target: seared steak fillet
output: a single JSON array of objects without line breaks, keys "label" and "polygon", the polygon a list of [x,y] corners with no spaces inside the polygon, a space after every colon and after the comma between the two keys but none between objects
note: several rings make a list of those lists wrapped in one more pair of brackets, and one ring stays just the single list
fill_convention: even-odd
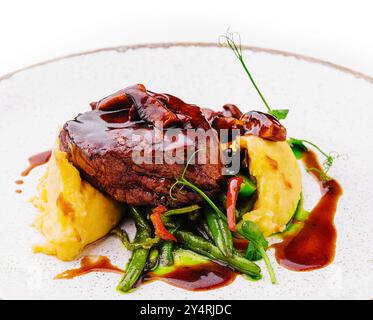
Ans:
[{"label": "seared steak fillet", "polygon": [[[217,130],[238,130],[242,134],[253,134],[272,141],[286,141],[286,130],[277,119],[270,115],[255,111],[244,114],[233,104],[224,105],[222,113],[185,103],[177,97],[167,94],[160,94],[148,91],[141,83],[119,91],[97,102],[91,103],[92,111],[81,114],[65,124],[60,134],[60,149],[68,153],[71,162],[80,170],[82,176],[94,186],[119,201],[130,204],[152,206],[162,205],[173,207],[202,202],[201,196],[187,188],[181,190],[174,188],[171,197],[170,188],[181,175],[192,152],[201,149],[206,161],[202,163],[199,158],[196,164],[189,166],[185,177],[211,197],[219,190],[219,185],[223,178],[220,160],[212,157],[218,153],[219,145]],[[195,129],[197,137],[186,139],[187,129]],[[201,131],[208,134],[210,140],[202,141],[197,134]],[[152,160],[145,162],[135,161],[142,153]],[[159,154],[165,158],[159,163]],[[169,136],[170,131],[174,136]]]},{"label": "seared steak fillet", "polygon": [[[170,188],[181,175],[188,159],[184,158],[182,164],[175,163],[171,164],[165,163],[160,164],[150,163],[139,164],[134,162],[133,152],[140,146],[146,151],[153,153],[154,150],[171,148],[182,149],[192,146],[184,141],[184,133],[187,128],[193,128],[194,123],[202,123],[204,129],[212,129],[203,115],[199,107],[186,104],[175,97],[164,95],[155,101],[156,94],[142,91],[137,97],[135,85],[129,92],[128,98],[133,99],[130,104],[121,91],[120,99],[116,95],[113,99],[115,106],[110,105],[110,97],[105,98],[105,108],[100,108],[100,102],[90,104],[94,110],[79,115],[73,120],[66,122],[59,136],[61,150],[67,152],[71,161],[79,170],[82,176],[94,186],[117,200],[128,204],[152,206],[163,205],[172,207],[196,203],[200,203],[202,199],[198,194],[186,188],[182,190],[175,187],[170,197]],[[222,177],[220,163],[209,163],[209,145],[205,145],[207,157],[207,164],[190,165],[185,177],[212,197],[218,190]],[[159,130],[153,119],[159,120],[160,113],[156,113],[157,104],[162,104],[162,112],[167,115],[167,127]],[[168,141],[161,147],[158,146],[158,138],[164,142],[163,137],[167,135],[167,131],[178,127],[180,129],[176,140]],[[167,104],[167,99],[175,100],[178,104],[175,110]],[[140,104],[147,100],[151,102],[149,107]],[[152,140],[152,134],[157,138]],[[198,115],[192,119],[193,114]]]}]

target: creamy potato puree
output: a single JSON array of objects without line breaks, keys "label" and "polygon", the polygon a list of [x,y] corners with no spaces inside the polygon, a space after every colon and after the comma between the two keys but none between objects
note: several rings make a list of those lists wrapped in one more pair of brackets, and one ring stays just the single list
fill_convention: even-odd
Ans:
[{"label": "creamy potato puree", "polygon": [[274,142],[250,135],[250,136],[241,136],[240,141],[241,148],[245,148],[248,154],[250,174],[257,180],[257,186],[258,198],[252,211],[248,212],[243,216],[243,220],[250,220],[257,223],[264,235],[268,236],[274,233],[283,231],[285,227],[295,212],[300,197],[302,186],[301,171],[298,163],[290,147],[286,141],[280,142]]},{"label": "creamy potato puree", "polygon": [[57,256],[59,259],[67,261],[76,258],[83,248],[87,245],[105,236],[111,229],[117,225],[121,218],[123,209],[118,203],[110,199],[86,182],[81,179],[79,172],[67,159],[67,154],[58,150],[54,150],[48,165],[46,173],[42,178],[39,184],[38,189],[39,194],[32,201],[35,206],[39,209],[39,213],[33,225],[46,237],[46,244],[38,244],[33,247],[33,251]]}]

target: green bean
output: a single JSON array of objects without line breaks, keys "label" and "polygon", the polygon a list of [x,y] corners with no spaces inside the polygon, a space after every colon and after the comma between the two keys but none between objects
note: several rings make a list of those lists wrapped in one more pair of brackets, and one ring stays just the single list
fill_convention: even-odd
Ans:
[{"label": "green bean", "polygon": [[209,258],[218,261],[231,267],[237,271],[250,276],[256,279],[261,277],[261,271],[259,266],[252,262],[248,260],[236,251],[234,251],[232,257],[225,257],[217,247],[201,237],[197,236],[190,232],[184,231],[178,231],[174,234],[180,242],[188,249],[208,257]]},{"label": "green bean", "polygon": [[[172,241],[164,241],[161,246],[160,261],[160,265],[163,266],[170,266],[174,264],[174,258],[173,254],[174,246],[174,242]],[[173,227],[168,230],[173,234],[180,228],[181,224],[180,223]]]},{"label": "green bean", "polygon": [[186,207],[169,210],[164,213],[163,216],[169,216],[182,214],[189,213],[193,212],[200,209],[200,206],[196,205],[191,205]]},{"label": "green bean", "polygon": [[150,252],[148,258],[146,266],[146,269],[152,271],[156,269],[159,263],[159,252],[157,248],[152,248]]},{"label": "green bean", "polygon": [[140,210],[138,207],[130,205],[129,207],[132,218],[133,218],[137,228],[145,230],[150,236],[152,232],[152,230],[147,220],[144,216],[145,216],[145,213],[140,211]]},{"label": "green bean", "polygon": [[162,243],[161,248],[160,258],[160,262],[159,262],[161,266],[169,266],[173,265],[174,261],[173,255],[174,243],[175,242],[170,241],[166,241]]},{"label": "green bean", "polygon": [[213,241],[213,237],[210,229],[205,219],[200,219],[199,225],[200,223],[200,225],[204,230],[210,240]]},{"label": "green bean", "polygon": [[213,238],[210,230],[205,220],[203,219],[199,219],[193,226],[195,231],[202,237],[208,241],[211,242],[213,242]]},{"label": "green bean", "polygon": [[120,239],[127,250],[133,251],[140,248],[149,249],[159,242],[160,238],[159,237],[151,238],[147,238],[145,241],[141,242],[130,242],[127,232],[125,230],[117,228],[117,229],[112,230],[111,233],[112,234],[116,236]]},{"label": "green bean", "polygon": [[231,232],[228,226],[227,222],[222,219],[213,211],[212,211],[210,207],[205,207],[203,212],[212,235],[215,244],[225,256],[230,257],[232,256],[233,248],[233,241]]},{"label": "green bean", "polygon": [[[140,248],[133,251],[132,256],[126,268],[126,271],[120,282],[117,287],[117,290],[122,293],[130,291],[133,287],[141,275],[145,267],[149,253],[149,249]],[[130,205],[130,212],[135,222],[137,230],[134,242],[144,242],[146,239],[151,237],[151,229],[148,223],[143,217],[136,207]]]},{"label": "green bean", "polygon": [[174,216],[166,216],[163,214],[162,213],[161,217],[163,224],[168,228],[174,229],[179,227],[181,224],[182,219],[179,219],[182,217]]}]

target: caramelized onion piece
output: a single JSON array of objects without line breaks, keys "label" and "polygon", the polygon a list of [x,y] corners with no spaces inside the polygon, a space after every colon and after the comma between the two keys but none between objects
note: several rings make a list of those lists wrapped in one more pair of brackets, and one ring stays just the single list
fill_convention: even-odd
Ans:
[{"label": "caramelized onion piece", "polygon": [[124,89],[125,94],[132,100],[137,111],[139,117],[144,120],[148,122],[152,123],[156,126],[160,127],[167,128],[180,123],[180,121],[176,115],[171,111],[160,101],[145,89],[144,85],[138,84]]},{"label": "caramelized onion piece", "polygon": [[184,126],[191,122],[191,117],[187,116],[188,115],[178,114],[176,113],[177,118],[181,121],[181,124],[182,122]]},{"label": "caramelized onion piece", "polygon": [[97,102],[93,102],[90,104],[92,109],[93,110],[110,111],[114,111],[122,109],[127,109],[131,107],[132,103],[132,102],[126,95],[123,89],[122,89],[102,99]]},{"label": "caramelized onion piece", "polygon": [[215,119],[220,116],[223,116],[223,112],[217,111],[212,110],[207,108],[201,108],[201,111],[203,115],[210,124],[212,124]]},{"label": "caramelized onion piece", "polygon": [[213,122],[212,125],[215,129],[219,130],[224,129],[239,129],[243,134],[245,131],[245,122],[237,119],[233,117],[222,116],[220,117],[216,117]]},{"label": "caramelized onion piece", "polygon": [[162,94],[152,93],[153,96],[163,102],[172,110],[177,114],[185,116],[189,118],[189,121],[193,128],[200,128],[206,130],[212,129],[209,123],[202,112],[201,108],[195,105],[186,103],[180,99],[174,96],[167,94]]},{"label": "caramelized onion piece", "polygon": [[177,125],[187,128],[191,128],[209,130],[211,126],[217,130],[226,129],[239,129],[242,134],[252,134],[271,141],[282,141],[286,140],[286,130],[276,118],[268,114],[256,111],[252,111],[243,115],[239,108],[235,105],[231,104],[227,104],[223,106],[224,112],[216,112],[209,109],[202,109],[195,105],[186,103],[174,96],[167,94],[160,94],[145,90],[145,86],[141,84],[137,84],[116,92],[96,102],[90,103],[93,110],[109,111],[128,110],[128,121],[134,121],[143,120],[156,126],[166,128]]},{"label": "caramelized onion piece", "polygon": [[240,120],[242,120],[245,124],[245,133],[254,135],[268,140],[275,141],[285,141],[287,133],[285,127],[274,117],[268,114],[257,111],[251,111],[246,113],[242,116]]},{"label": "caramelized onion piece", "polygon": [[226,104],[223,106],[224,112],[223,110],[223,115],[226,117],[232,117],[238,119],[240,119],[242,116],[243,115],[241,111],[236,105],[232,104]]}]

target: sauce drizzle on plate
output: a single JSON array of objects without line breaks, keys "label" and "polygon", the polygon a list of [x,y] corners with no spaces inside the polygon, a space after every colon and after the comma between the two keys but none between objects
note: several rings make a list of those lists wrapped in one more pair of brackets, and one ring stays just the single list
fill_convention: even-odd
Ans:
[{"label": "sauce drizzle on plate", "polygon": [[144,282],[148,282],[154,280],[160,280],[177,287],[191,291],[205,291],[219,288],[228,285],[233,282],[238,274],[228,268],[213,262],[208,262],[190,266],[179,266],[174,270],[168,273],[161,275],[157,275],[156,273],[152,272],[147,273],[144,277]]},{"label": "sauce drizzle on plate", "polygon": [[[276,250],[276,259],[281,266],[294,271],[308,271],[324,267],[333,261],[335,253],[336,231],[333,221],[339,199],[342,193],[342,189],[336,180],[324,181],[321,173],[322,169],[314,152],[309,151],[304,153],[303,162],[307,170],[319,184],[322,197],[309,215],[303,226],[297,233],[286,236],[282,242],[273,246]],[[200,264],[185,266],[179,266],[169,272],[162,274],[151,272],[146,273],[141,280],[146,283],[156,280],[163,281],[171,285],[190,291],[203,291],[215,289],[228,285],[234,281],[238,274],[227,267],[213,262],[205,262]],[[111,272],[123,274],[123,270],[111,264],[110,260],[104,256],[86,256],[81,260],[79,268],[67,270],[55,276],[55,279],[71,279],[92,272]],[[245,250],[249,242],[244,239],[235,239],[235,247],[240,250]]]},{"label": "sauce drizzle on plate", "polygon": [[110,259],[104,256],[85,256],[80,262],[80,266],[79,268],[67,270],[57,275],[56,275],[54,279],[70,279],[92,272],[111,272],[116,273],[123,274],[123,270],[115,266],[111,263]]},{"label": "sauce drizzle on plate", "polygon": [[322,169],[314,152],[309,151],[304,153],[303,162],[307,170],[315,179],[319,184],[322,197],[311,212],[303,227],[298,233],[285,237],[284,241],[273,246],[276,250],[276,258],[279,264],[288,269],[296,271],[308,271],[318,269],[326,266],[332,262],[335,256],[336,230],[334,223],[334,217],[339,199],[342,194],[342,189],[336,180],[332,179],[327,181],[323,180],[321,175]]},{"label": "sauce drizzle on plate", "polygon": [[24,177],[26,176],[36,167],[46,164],[49,160],[51,156],[52,152],[51,150],[47,150],[49,151],[45,151],[32,156],[28,159],[29,163],[29,167],[21,173],[21,176]]}]

